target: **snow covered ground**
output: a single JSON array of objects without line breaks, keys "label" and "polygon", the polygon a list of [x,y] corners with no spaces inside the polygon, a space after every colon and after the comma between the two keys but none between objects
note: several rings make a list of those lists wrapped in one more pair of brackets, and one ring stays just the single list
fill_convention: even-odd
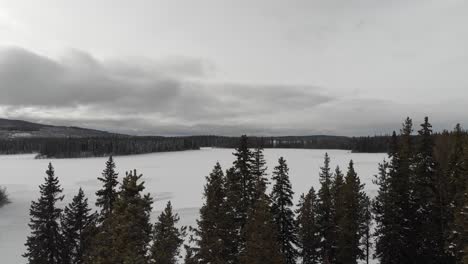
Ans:
[{"label": "snow covered ground", "polygon": [[[69,202],[80,186],[85,190],[91,204],[94,204],[94,193],[100,187],[97,179],[103,169],[106,158],[64,159],[38,160],[34,159],[34,155],[0,155],[0,186],[5,186],[13,202],[0,209],[0,262],[6,264],[26,263],[21,256],[24,252],[24,243],[29,232],[28,224],[29,218],[28,214],[30,202],[38,198],[38,185],[43,183],[48,162],[52,162],[65,194],[64,205]],[[233,162],[232,149],[215,149],[208,148],[200,150],[177,152],[172,152],[116,157],[117,170],[122,178],[126,171],[136,168],[144,176],[146,191],[151,193],[155,201],[153,213],[154,220],[167,201],[171,200],[173,205],[181,219],[180,225],[193,225],[198,214],[198,209],[202,203],[202,193],[206,175],[211,171],[216,161],[219,161],[223,169],[227,169]],[[371,196],[375,196],[376,188],[371,182],[377,172],[377,164],[385,158],[386,154],[361,154],[340,150],[269,149],[265,149],[265,155],[270,172],[277,163],[278,158],[282,156],[287,160],[290,170],[290,176],[296,199],[311,186],[318,187],[318,176],[319,168],[323,163],[324,152],[329,152],[333,168],[338,164],[344,172],[350,159],[354,160],[356,169],[362,182],[366,184],[366,190]]]}]

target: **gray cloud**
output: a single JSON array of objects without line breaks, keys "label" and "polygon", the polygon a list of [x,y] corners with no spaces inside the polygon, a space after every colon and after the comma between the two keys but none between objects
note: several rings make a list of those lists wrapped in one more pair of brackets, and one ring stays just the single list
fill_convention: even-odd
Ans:
[{"label": "gray cloud", "polygon": [[[148,62],[131,64],[120,61],[100,61],[85,52],[73,51],[57,61],[19,48],[0,50],[0,101],[5,115],[55,123],[59,122],[76,125],[77,123],[110,130],[117,129],[142,134],[201,134],[221,133],[226,134],[234,134],[244,131],[255,133],[271,133],[276,126],[265,128],[274,119],[290,115],[300,114],[336,99],[325,94],[318,87],[306,86],[207,83],[193,78],[207,74],[205,63],[201,60],[187,59],[187,66],[180,57],[176,61],[166,60],[152,64]],[[138,130],[132,130],[137,126]]]}]

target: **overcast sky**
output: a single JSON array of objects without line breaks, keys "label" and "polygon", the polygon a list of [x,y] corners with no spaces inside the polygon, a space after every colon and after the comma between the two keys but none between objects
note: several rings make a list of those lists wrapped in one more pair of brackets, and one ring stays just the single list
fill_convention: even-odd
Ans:
[{"label": "overcast sky", "polygon": [[311,0],[297,1],[249,0],[244,1],[166,0],[84,0],[76,1],[54,0],[0,0],[0,116],[46,123],[81,126],[125,133],[166,135],[209,134],[238,135],[242,133],[261,135],[309,135],[313,134],[368,135],[387,133],[398,128],[406,116],[412,116],[418,125],[424,115],[429,115],[436,128],[451,128],[458,122],[468,124],[468,0]]}]

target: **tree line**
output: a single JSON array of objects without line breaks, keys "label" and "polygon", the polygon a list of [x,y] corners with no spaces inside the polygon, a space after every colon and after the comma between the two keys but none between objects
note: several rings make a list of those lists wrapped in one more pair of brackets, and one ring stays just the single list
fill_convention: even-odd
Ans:
[{"label": "tree line", "polygon": [[317,189],[310,187],[309,191],[301,195],[297,205],[292,204],[294,192],[290,181],[287,161],[281,157],[269,178],[262,148],[249,148],[248,137],[242,136],[234,154],[235,159],[232,166],[225,171],[218,162],[207,177],[203,194],[204,200],[196,226],[177,228],[178,218],[169,202],[155,223],[151,222],[150,216],[153,201],[149,194],[144,194],[144,183],[137,171],[129,171],[120,182],[111,156],[101,177],[102,187],[96,194],[98,211],[92,212],[81,189],[69,205],[62,210],[55,205],[63,199],[61,188],[51,164],[46,173],[45,183],[40,186],[41,197],[31,204],[31,234],[26,241],[28,263],[123,263],[178,263],[182,247],[185,252],[183,262],[189,264],[227,263],[240,264],[272,263],[285,264],[302,263],[306,264],[325,263],[349,264],[376,258],[382,263],[468,263],[468,196],[467,192],[468,156],[467,136],[460,126],[437,139],[446,141],[437,148],[430,124],[427,117],[418,130],[418,140],[414,140],[412,119],[407,118],[399,134],[393,132],[388,156],[379,166],[379,172],[374,179],[379,193],[372,199],[367,195],[351,160],[345,170],[330,167],[330,157],[326,154],[319,173],[320,185]]},{"label": "tree line", "polygon": [[[0,154],[16,154],[37,153],[39,158],[67,158],[96,157],[138,154],[169,151],[194,150],[203,147],[234,148],[239,145],[240,137],[208,136],[166,137],[146,136],[148,137],[132,136],[111,136],[91,137],[70,137],[62,138],[58,137],[44,138],[6,138],[0,139]],[[390,136],[358,137],[324,136],[289,136],[287,137],[249,137],[249,147],[254,148],[258,147],[265,148],[291,148],[314,149],[342,149],[351,150],[354,152],[387,152]]]}]

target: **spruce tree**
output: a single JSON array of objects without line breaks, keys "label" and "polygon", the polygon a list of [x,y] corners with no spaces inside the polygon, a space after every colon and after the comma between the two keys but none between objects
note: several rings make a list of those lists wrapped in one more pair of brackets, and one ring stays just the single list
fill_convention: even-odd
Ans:
[{"label": "spruce tree", "polygon": [[150,263],[161,264],[176,264],[179,256],[180,248],[183,242],[182,235],[181,231],[175,226],[178,222],[179,218],[177,214],[173,215],[172,206],[170,202],[168,202],[166,208],[160,215],[156,224],[154,225],[153,242],[151,249],[151,256]]},{"label": "spruce tree", "polygon": [[207,182],[204,189],[204,196],[205,202],[200,211],[200,218],[197,222],[198,226],[197,233],[199,238],[197,242],[198,243],[199,251],[198,255],[201,263],[221,264],[229,262],[229,256],[228,245],[231,238],[227,230],[226,216],[227,210],[226,203],[225,176],[219,163],[216,163],[215,167],[208,177],[206,177]]},{"label": "spruce tree", "polygon": [[9,203],[10,203],[10,201],[7,194],[6,189],[7,188],[4,188],[0,187],[0,208]]},{"label": "spruce tree", "polygon": [[267,188],[268,183],[268,179],[266,177],[267,173],[265,172],[267,171],[266,162],[264,157],[263,150],[262,148],[258,147],[253,152],[252,173],[254,177],[255,181],[255,184],[256,194],[254,198],[255,201],[259,198],[261,194],[265,193]]},{"label": "spruce tree", "polygon": [[357,263],[358,259],[364,259],[364,253],[361,247],[361,240],[364,236],[366,227],[365,209],[367,197],[363,190],[364,186],[360,183],[360,179],[354,169],[353,161],[350,161],[347,173],[345,179],[345,184],[343,188],[344,204],[344,213],[343,218],[339,221],[340,230],[338,238],[337,263],[350,264]]},{"label": "spruce tree", "polygon": [[314,188],[312,187],[306,195],[302,194],[300,198],[297,211],[297,228],[299,251],[299,258],[302,264],[319,264],[320,262],[319,247],[320,249],[320,238],[318,230],[316,210],[317,204],[317,199]]},{"label": "spruce tree", "polygon": [[372,232],[371,234],[372,226],[372,219],[373,221],[372,214],[371,201],[369,197],[365,195],[364,206],[365,210],[363,215],[364,219],[364,225],[363,232],[362,243],[364,250],[364,257],[366,264],[369,264],[371,256],[372,242]]},{"label": "spruce tree", "polygon": [[415,238],[417,242],[416,254],[416,258],[424,263],[441,263],[444,256],[443,245],[443,232],[442,228],[443,224],[441,214],[442,210],[439,197],[439,192],[437,179],[438,167],[433,155],[433,150],[434,144],[432,136],[432,126],[426,117],[419,131],[420,141],[416,152],[415,161],[415,169],[414,188],[412,197],[413,209],[415,216],[413,226],[416,230],[416,234]]},{"label": "spruce tree", "polygon": [[29,264],[61,264],[61,254],[62,238],[60,234],[60,228],[59,221],[62,211],[56,204],[63,200],[62,191],[57,177],[55,177],[54,170],[50,162],[46,172],[45,183],[39,186],[40,192],[40,198],[36,201],[32,201],[30,211],[31,219],[29,225],[31,231],[31,235],[27,237],[26,247],[28,251],[22,256],[26,257]]},{"label": "spruce tree", "polygon": [[297,240],[294,216],[294,212],[292,208],[293,204],[292,200],[294,193],[289,178],[289,170],[286,161],[283,157],[280,157],[278,162],[279,164],[274,168],[273,175],[273,179],[274,183],[271,195],[273,219],[278,231],[278,243],[280,252],[283,254],[285,260],[285,264],[295,264],[298,253],[297,250]]},{"label": "spruce tree", "polygon": [[247,220],[249,210],[253,207],[257,194],[255,177],[252,172],[253,156],[252,152],[248,147],[248,139],[244,134],[240,139],[239,146],[233,154],[236,158],[231,169],[228,170],[226,174],[226,199],[227,207],[229,210],[226,214],[227,219],[229,219],[230,226],[226,227],[231,238],[230,245],[227,246],[233,263],[238,263],[240,254],[244,251],[245,247],[246,235],[245,227]]},{"label": "spruce tree", "polygon": [[255,202],[256,190],[256,179],[253,173],[253,155],[252,151],[248,147],[248,139],[246,135],[240,137],[240,142],[239,146],[233,154],[236,158],[233,165],[234,165],[235,172],[238,176],[240,181],[241,188],[240,199],[240,208],[237,208],[241,221],[242,227],[245,225],[247,217],[248,212],[253,206]]},{"label": "spruce tree", "polygon": [[96,215],[92,213],[90,208],[88,206],[88,200],[85,196],[83,191],[80,187],[78,194],[73,199],[71,203],[64,209],[61,220],[61,232],[63,237],[62,254],[62,264],[79,264],[88,263],[87,255],[90,248],[91,236],[95,227]]},{"label": "spruce tree", "polygon": [[[119,195],[114,205],[114,209],[111,215],[111,225],[110,235],[112,243],[108,254],[113,258],[111,263],[118,264],[128,263],[137,264],[143,264],[148,262],[148,251],[152,233],[152,226],[150,222],[150,216],[152,208],[152,199],[148,194],[144,195],[141,193],[145,190],[144,184],[141,180],[142,175],[135,171],[127,173],[123,179]],[[99,261],[96,263],[104,263]]]},{"label": "spruce tree", "polygon": [[234,168],[231,168],[226,171],[226,180],[225,184],[226,198],[226,206],[227,210],[225,218],[226,218],[226,232],[230,238],[227,242],[226,248],[228,257],[228,263],[239,263],[239,256],[243,249],[245,244],[244,242],[245,240],[243,236],[245,233],[242,227],[243,219],[239,211],[242,206],[241,199],[241,192],[242,188],[239,173],[236,172]]},{"label": "spruce tree", "polygon": [[98,180],[103,183],[103,187],[96,192],[97,199],[96,200],[96,206],[101,208],[100,215],[100,219],[101,221],[105,218],[109,216],[112,212],[118,194],[117,190],[118,180],[117,181],[118,175],[115,171],[116,166],[112,156],[106,161],[106,166],[102,173],[102,177],[98,177]]},{"label": "spruce tree", "polygon": [[320,238],[321,242],[320,251],[321,259],[322,263],[334,263],[335,259],[335,245],[336,241],[335,236],[334,215],[332,191],[332,175],[330,169],[330,158],[326,152],[324,160],[324,166],[320,168],[321,170],[319,177],[321,186],[318,192],[317,221],[319,228]]},{"label": "spruce tree", "polygon": [[449,225],[446,236],[446,248],[448,252],[457,263],[462,263],[465,244],[467,243],[466,238],[467,234],[464,230],[464,222],[468,217],[465,206],[466,185],[468,170],[468,154],[465,150],[465,143],[463,137],[463,132],[460,125],[458,123],[453,134],[454,140],[453,149],[450,158],[448,175],[449,181],[449,186],[450,202],[447,214]]},{"label": "spruce tree", "polygon": [[273,215],[271,214],[270,201],[266,195],[262,195],[257,201],[254,207],[250,211],[247,225],[246,226],[246,247],[241,257],[241,264],[262,264],[266,263],[273,264],[283,264],[285,263],[278,244],[278,238],[277,229],[273,221]]},{"label": "spruce tree", "polygon": [[[344,176],[338,165],[335,170],[334,177],[332,181],[331,192],[332,196],[333,222],[333,232],[334,230],[333,237],[336,239],[341,231],[339,223],[344,216],[345,202],[344,192],[343,189],[345,184],[344,180]],[[335,248],[337,247],[336,242],[333,246]]]}]

